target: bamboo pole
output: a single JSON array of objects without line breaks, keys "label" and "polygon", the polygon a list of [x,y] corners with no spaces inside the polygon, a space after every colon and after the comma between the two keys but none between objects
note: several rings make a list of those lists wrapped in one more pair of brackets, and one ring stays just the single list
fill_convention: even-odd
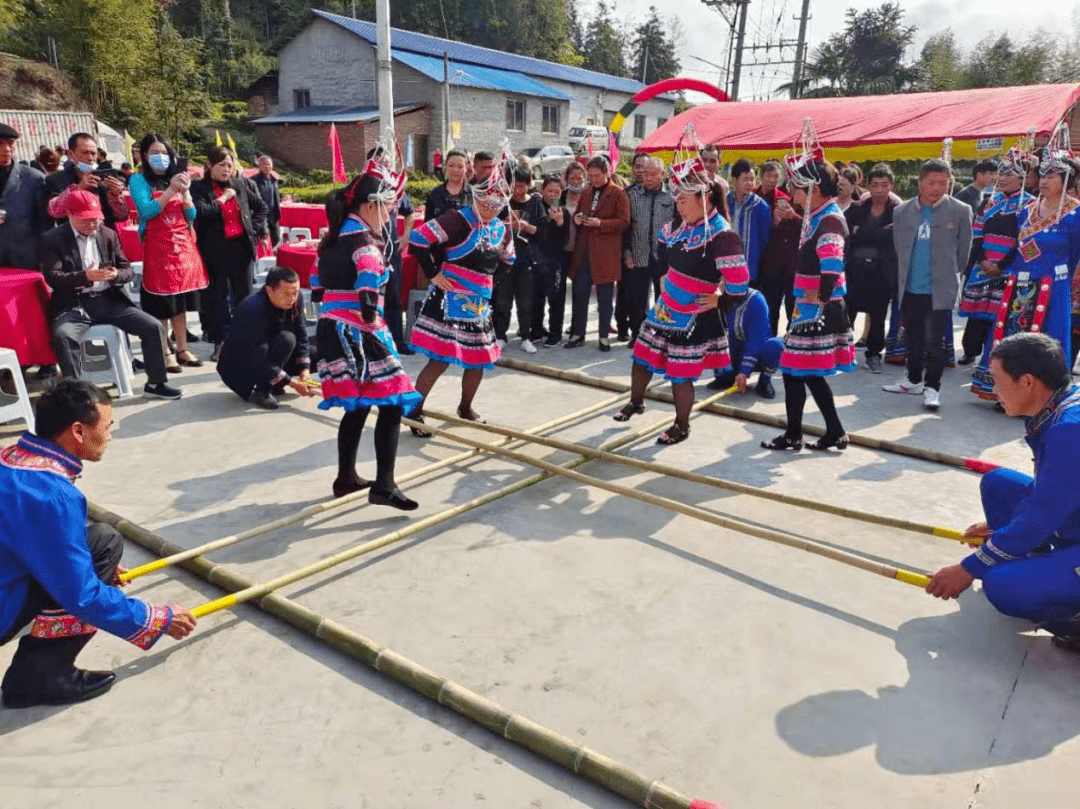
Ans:
[{"label": "bamboo pole", "polygon": [[[720,809],[714,804],[689,798],[664,783],[651,779],[602,754],[504,707],[356,632],[281,595],[271,592],[256,601],[260,609],[347,656],[501,736],[612,792],[648,809]],[[152,552],[164,556],[173,556],[185,550],[142,527],[90,503],[89,514],[93,520],[110,524],[126,538]],[[254,586],[252,582],[225,568],[202,558],[193,558],[180,563],[185,569],[206,581],[228,591],[238,592]]]},{"label": "bamboo pole", "polygon": [[[369,493],[365,490],[309,506],[296,513],[244,531],[208,542],[196,547],[179,551],[169,556],[132,569],[121,575],[120,580],[126,582],[184,561],[302,522],[310,517],[341,508],[365,497]],[[545,432],[612,406],[623,399],[623,395],[619,394],[587,407],[536,426],[522,433],[526,435]],[[403,475],[397,481],[403,483],[427,475],[442,468],[460,463],[478,455],[480,451],[473,449],[449,457]],[[503,444],[513,443],[514,439],[507,438]]]},{"label": "bamboo pole", "polygon": [[522,440],[560,450],[588,456],[595,459],[627,466],[640,470],[764,499],[856,520],[966,543],[978,543],[982,540],[965,539],[962,531],[881,515],[874,514],[855,509],[823,503],[807,498],[767,490],[745,484],[706,475],[663,464],[643,460],[580,444],[542,436],[529,436],[515,429],[489,423],[481,425],[447,414],[432,412],[431,416],[460,427],[474,427],[490,433]]},{"label": "bamboo pole", "polygon": [[[941,464],[983,474],[1002,466],[982,459],[961,457],[938,451],[915,447],[897,442],[849,432],[849,441],[855,445]],[[505,356],[498,362],[505,367],[533,374],[608,390],[629,391],[629,386],[613,380],[602,379],[577,371],[559,369]],[[780,417],[722,404],[714,404],[706,408],[709,412],[786,430],[786,421]],[[646,391],[647,398],[672,403],[673,395],[667,391]],[[824,429],[813,425],[804,425],[804,432],[817,436],[824,435]]]},{"label": "bamboo pole", "polygon": [[578,482],[660,507],[724,528],[822,556],[858,568],[923,588],[929,584],[929,577],[924,574],[883,564],[807,539],[792,536],[680,503],[674,500],[594,478],[579,472],[513,451],[465,437],[440,428],[432,428],[434,433],[494,455],[537,467],[549,473],[574,480]]},{"label": "bamboo pole", "polygon": [[[401,529],[352,547],[332,556],[228,596],[196,607],[191,612],[198,618],[262,596],[275,590],[317,574],[362,555],[375,551],[486,504],[524,489],[546,478],[551,472],[546,471],[430,516]],[[638,432],[616,437],[607,443],[612,448],[660,430],[667,424],[667,419],[644,427]],[[443,435],[455,441],[468,442],[448,431],[404,418],[403,425],[421,427],[437,435]],[[556,468],[573,468],[589,460],[585,455],[580,456]],[[730,389],[694,405],[699,408],[730,393]],[[495,445],[478,442],[474,450],[500,448]],[[192,551],[186,551],[173,557],[195,558]],[[479,424],[471,421],[467,425]]]}]

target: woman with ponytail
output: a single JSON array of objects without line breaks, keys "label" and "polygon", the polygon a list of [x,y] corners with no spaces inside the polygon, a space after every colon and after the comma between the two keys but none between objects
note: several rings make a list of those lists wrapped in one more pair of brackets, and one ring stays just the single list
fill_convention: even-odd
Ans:
[{"label": "woman with ponytail", "polygon": [[[384,259],[384,248],[379,235],[396,208],[405,179],[376,161],[369,161],[364,172],[345,187],[332,193],[326,204],[329,232],[320,245],[311,280],[314,300],[322,300],[317,328],[318,372],[322,379],[322,410],[341,406],[345,411],[338,431],[338,474],[332,488],[337,498],[371,486],[367,502],[412,511],[419,505],[398,490],[394,473],[401,417],[422,401],[400,363],[383,314],[384,293],[390,272]],[[362,430],[372,405],[379,407],[374,436],[377,470],[374,484],[360,478],[355,468]]]}]

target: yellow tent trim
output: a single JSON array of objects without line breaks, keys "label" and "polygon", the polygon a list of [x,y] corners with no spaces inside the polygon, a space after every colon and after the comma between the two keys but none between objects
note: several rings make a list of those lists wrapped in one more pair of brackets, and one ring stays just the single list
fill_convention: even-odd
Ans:
[{"label": "yellow tent trim", "polygon": [[[942,142],[938,141],[871,144],[852,146],[824,146],[827,158],[831,161],[851,162],[906,160],[924,160],[941,156]],[[953,160],[977,160],[1002,154],[1025,134],[1020,133],[1016,135],[976,140],[972,139],[954,141],[952,149]],[[729,163],[739,159],[747,159],[759,163],[772,159],[780,159],[790,153],[791,149],[727,149],[718,144],[723,151],[722,162]],[[660,150],[651,153],[669,163],[674,159],[672,150]]]}]

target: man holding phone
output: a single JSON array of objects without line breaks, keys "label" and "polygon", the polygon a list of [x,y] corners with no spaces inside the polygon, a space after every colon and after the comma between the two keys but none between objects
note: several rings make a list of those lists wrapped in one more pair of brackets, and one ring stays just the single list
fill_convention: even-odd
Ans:
[{"label": "man holding phone", "polygon": [[124,196],[125,185],[115,169],[101,169],[97,161],[98,146],[93,136],[87,133],[76,133],[69,138],[67,154],[71,161],[65,168],[46,177],[45,188],[48,199],[48,215],[58,227],[67,221],[66,201],[72,190],[81,190],[93,193],[98,197],[105,217],[104,223],[107,228],[115,229],[117,222],[127,221],[129,208]]},{"label": "man holding phone", "polygon": [[90,191],[78,189],[66,194],[67,223],[46,233],[41,239],[40,252],[41,270],[53,291],[49,310],[55,351],[61,371],[66,378],[78,378],[81,370],[81,340],[87,329],[96,324],[111,325],[140,338],[148,380],[143,392],[146,398],[173,400],[182,397],[179,390],[168,385],[164,355],[164,337],[159,321],[134,305],[121,288],[132,279],[131,265],[123,253],[116,232],[102,226],[104,215],[97,195]]}]

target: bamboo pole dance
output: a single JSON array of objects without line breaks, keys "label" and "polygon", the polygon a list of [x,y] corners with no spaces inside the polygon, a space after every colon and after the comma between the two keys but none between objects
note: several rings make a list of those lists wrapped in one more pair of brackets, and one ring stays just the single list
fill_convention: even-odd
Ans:
[{"label": "bamboo pole dance", "polygon": [[[194,608],[191,612],[197,619],[263,596],[280,588],[313,576],[358,557],[375,551],[540,482],[551,474],[549,469],[539,474],[439,512],[398,530],[352,547],[332,556],[230,595]],[[608,447],[614,448],[663,429],[667,423],[666,419],[644,427],[635,432],[617,436],[607,442]],[[553,468],[572,468],[591,460],[588,456],[580,455],[558,467],[548,464]],[[699,408],[732,392],[733,387],[696,404]],[[184,557],[181,561],[199,556],[193,548],[167,558]],[[479,442],[473,450],[503,449],[499,446]],[[446,430],[439,429],[438,433],[460,443],[462,439]]]},{"label": "bamboo pole dance", "polygon": [[623,465],[712,487],[856,520],[965,543],[978,544],[981,540],[964,538],[963,531],[896,518],[829,504],[810,499],[772,491],[663,464],[643,460],[580,444],[542,436],[529,436],[522,431],[490,423],[480,424],[436,411],[427,411],[426,415],[445,421],[459,427],[468,427],[499,435],[518,439],[560,450],[589,456],[594,459]]},{"label": "bamboo pole dance", "polygon": [[[120,580],[125,583],[134,579],[222,548],[231,546],[301,522],[311,517],[344,507],[367,496],[367,491],[363,490],[338,498],[334,498],[307,507],[296,513],[244,531],[208,542],[193,548],[179,551],[167,557],[133,568],[120,576]],[[624,394],[618,394],[575,412],[556,418],[525,431],[521,435],[531,435],[549,431],[617,404],[624,398]],[[480,453],[473,448],[400,476],[399,482],[404,483],[473,458]],[[522,439],[507,438],[504,443],[520,443]]]},{"label": "bamboo pole dance", "polygon": [[[716,804],[701,800],[692,800],[666,784],[649,778],[617,761],[516,713],[352,630],[281,595],[271,592],[256,601],[260,609],[349,657],[495,733],[646,809],[721,809]],[[153,553],[166,557],[174,556],[185,550],[154,533],[90,502],[89,515],[93,520],[111,525],[127,539]],[[252,582],[225,568],[202,558],[191,558],[180,563],[185,569],[209,583],[231,592],[239,592],[254,586]]]},{"label": "bamboo pole dance", "polygon": [[[983,474],[1001,467],[999,464],[976,458],[967,458],[855,433],[848,433],[850,443],[863,447],[919,459]],[[532,374],[613,391],[629,392],[630,386],[617,381],[599,378],[577,371],[559,369],[534,363],[503,355],[499,362],[502,366]],[[709,412],[786,430],[786,420],[780,417],[721,404],[714,404],[706,408]],[[670,392],[648,390],[645,394],[647,398],[670,403],[674,401]],[[813,425],[804,425],[804,432],[817,436],[824,435],[824,429]]]},{"label": "bamboo pole dance", "polygon": [[[550,473],[691,517],[721,527],[825,557],[870,572],[922,588],[929,584],[929,575],[880,563],[811,540],[790,535],[717,514],[664,497],[634,490],[628,487],[591,477],[564,465],[558,465],[498,446],[474,440],[441,428],[429,428],[433,433],[481,450],[486,453],[536,467]],[[410,420],[406,419],[402,422],[407,424]]]}]

